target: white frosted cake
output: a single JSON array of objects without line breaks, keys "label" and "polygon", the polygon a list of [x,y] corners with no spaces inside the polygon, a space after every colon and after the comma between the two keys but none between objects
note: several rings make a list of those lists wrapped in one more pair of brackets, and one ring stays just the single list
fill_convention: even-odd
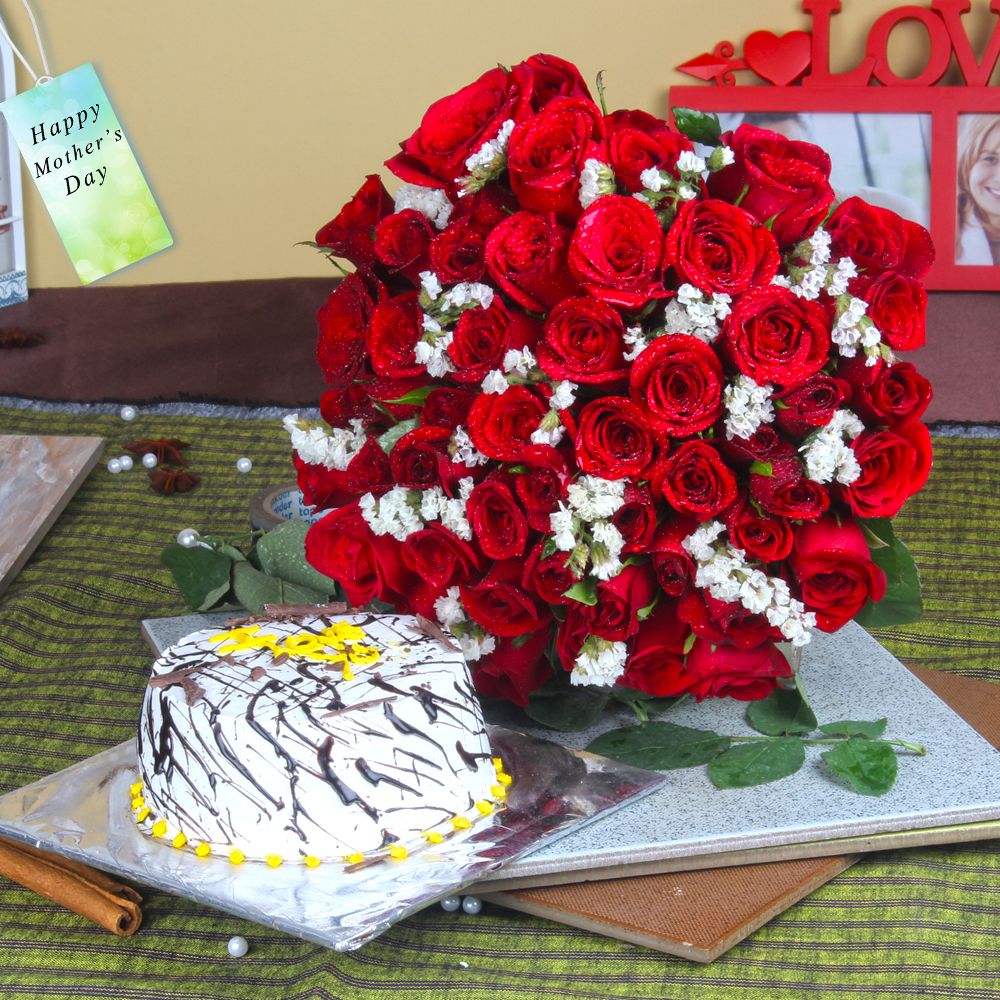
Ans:
[{"label": "white frosted cake", "polygon": [[423,631],[411,616],[354,614],[257,623],[239,628],[197,631],[169,649],[154,663],[138,729],[139,780],[132,786],[132,808],[143,831],[201,855],[224,854],[234,861],[303,862],[311,866],[332,859],[358,863],[374,856],[404,857],[418,842],[436,842],[495,810],[511,781],[491,752],[481,712],[462,653]]}]

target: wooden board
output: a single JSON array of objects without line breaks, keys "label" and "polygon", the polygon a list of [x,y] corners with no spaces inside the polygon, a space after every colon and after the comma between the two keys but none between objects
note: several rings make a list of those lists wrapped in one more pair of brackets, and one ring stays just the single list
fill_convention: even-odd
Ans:
[{"label": "wooden board", "polygon": [[10,584],[101,456],[103,439],[95,437],[0,436],[0,594]]},{"label": "wooden board", "polygon": [[[712,961],[779,914],[849,867],[862,855],[855,853],[623,878],[477,894],[484,900],[510,908],[703,963]],[[1000,686],[937,671],[911,668],[935,693],[991,743],[1000,748]],[[982,823],[942,829],[943,843],[980,838],[981,831],[970,830],[971,826],[989,829],[994,837],[1000,835],[1000,823]],[[869,847],[893,847],[891,834],[867,838]],[[922,844],[930,831],[924,830]]]}]

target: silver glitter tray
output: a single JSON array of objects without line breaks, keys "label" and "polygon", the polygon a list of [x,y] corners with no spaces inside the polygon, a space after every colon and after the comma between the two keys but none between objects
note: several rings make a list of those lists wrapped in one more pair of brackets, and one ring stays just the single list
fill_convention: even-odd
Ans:
[{"label": "silver glitter tray", "polygon": [[428,846],[400,861],[387,859],[355,871],[328,862],[316,870],[289,864],[274,870],[258,862],[234,866],[224,858],[201,858],[140,833],[129,810],[129,786],[136,778],[136,751],[134,741],[121,744],[0,798],[0,834],[92,865],[128,879],[192,899],[337,950],[353,950],[413,912],[472,883],[525,852],[543,845],[657,788],[663,776],[587,754],[571,752],[548,741],[489,726],[491,744],[515,776],[506,809],[435,846]]}]

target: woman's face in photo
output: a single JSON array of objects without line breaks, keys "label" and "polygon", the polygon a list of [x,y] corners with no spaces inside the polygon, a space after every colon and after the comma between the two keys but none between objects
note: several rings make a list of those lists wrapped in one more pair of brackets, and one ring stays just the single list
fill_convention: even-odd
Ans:
[{"label": "woman's face in photo", "polygon": [[970,193],[980,213],[992,222],[1000,223],[1000,128],[994,127],[988,134],[978,157],[970,170],[969,179]]}]

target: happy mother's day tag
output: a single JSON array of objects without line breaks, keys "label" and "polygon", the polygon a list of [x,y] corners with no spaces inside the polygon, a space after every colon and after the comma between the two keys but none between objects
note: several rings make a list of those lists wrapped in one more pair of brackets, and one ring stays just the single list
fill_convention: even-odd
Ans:
[{"label": "happy mother's day tag", "polygon": [[0,103],[2,112],[82,283],[88,284],[172,245],[173,240],[92,64],[86,64]]}]

